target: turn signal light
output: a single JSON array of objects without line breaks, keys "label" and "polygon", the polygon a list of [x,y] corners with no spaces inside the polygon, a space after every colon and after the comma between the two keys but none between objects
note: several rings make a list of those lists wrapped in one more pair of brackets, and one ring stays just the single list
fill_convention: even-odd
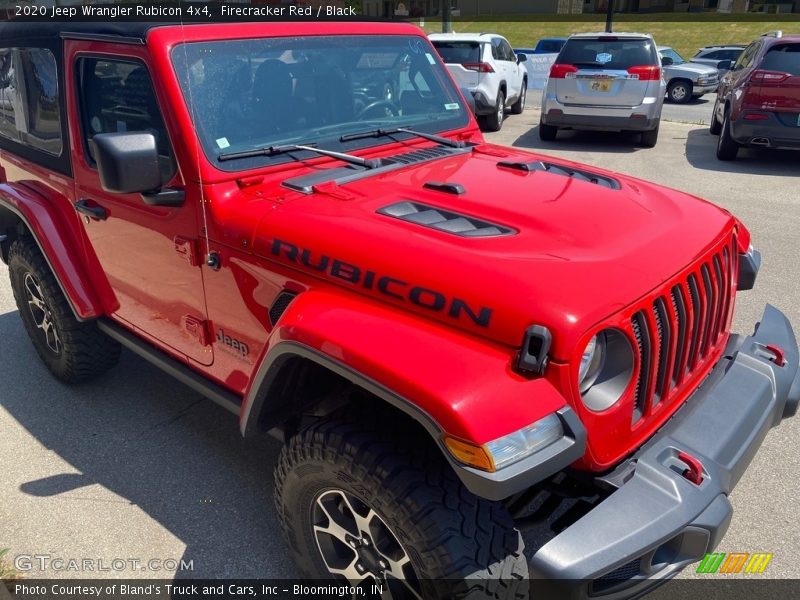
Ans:
[{"label": "turn signal light", "polygon": [[443,441],[453,457],[463,463],[481,470],[492,472],[496,471],[495,464],[491,457],[483,446],[476,445],[450,436],[446,436]]}]

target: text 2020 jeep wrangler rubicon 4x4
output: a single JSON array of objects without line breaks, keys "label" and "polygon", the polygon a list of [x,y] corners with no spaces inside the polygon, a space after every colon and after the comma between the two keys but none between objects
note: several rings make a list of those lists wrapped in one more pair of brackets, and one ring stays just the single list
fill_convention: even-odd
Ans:
[{"label": "text 2020 jeep wrangler rubicon 4x4", "polygon": [[[304,576],[342,578],[352,584],[386,582],[396,597],[483,595],[513,599],[527,594],[529,578],[541,578],[540,597],[622,597],[640,594],[717,547],[731,517],[730,493],[772,426],[795,413],[799,396],[797,343],[787,318],[770,306],[749,338],[730,334],[735,294],[752,286],[761,260],[743,223],[711,203],[622,175],[485,142],[460,92],[422,31],[412,25],[363,23],[157,25],[11,25],[0,25],[0,244],[22,320],[41,358],[57,378],[74,383],[112,367],[124,345],[237,415],[244,436],[271,432],[286,439],[276,472],[276,504],[289,550]],[[554,509],[559,497],[584,498],[552,539],[526,559],[519,529]],[[388,99],[362,82],[389,78],[398,92]],[[446,593],[434,584],[450,579]]]}]

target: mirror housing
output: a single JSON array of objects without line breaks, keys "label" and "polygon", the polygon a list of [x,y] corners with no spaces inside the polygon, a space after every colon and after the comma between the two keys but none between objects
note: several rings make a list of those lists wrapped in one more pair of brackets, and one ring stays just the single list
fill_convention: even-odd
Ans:
[{"label": "mirror housing", "polygon": [[98,170],[100,181],[104,190],[111,193],[120,194],[140,193],[157,191],[161,186],[161,175],[155,136],[151,133],[141,132],[98,133],[89,142]]},{"label": "mirror housing", "polygon": [[674,60],[670,57],[662,57],[661,60],[661,65],[665,67],[670,66],[674,64]]},{"label": "mirror housing", "polygon": [[466,88],[461,87],[460,90],[466,102],[473,114],[475,114],[477,110],[476,103],[474,97],[470,91]]},{"label": "mirror housing", "polygon": [[722,60],[717,63],[717,69],[720,70],[730,70],[732,66],[732,61],[728,59],[729,60]]},{"label": "mirror housing", "polygon": [[519,64],[527,61],[527,55],[523,53],[519,53],[515,56],[517,56],[517,63]]}]

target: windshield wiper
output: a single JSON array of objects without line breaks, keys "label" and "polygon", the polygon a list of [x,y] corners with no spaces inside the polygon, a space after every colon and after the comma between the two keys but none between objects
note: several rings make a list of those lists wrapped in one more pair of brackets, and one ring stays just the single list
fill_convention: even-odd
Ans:
[{"label": "windshield wiper", "polygon": [[306,145],[290,144],[288,145],[281,145],[269,146],[245,151],[219,154],[217,160],[221,162],[238,159],[265,156],[270,157],[300,151],[306,151],[333,158],[352,164],[369,169],[379,168],[384,163],[379,159],[367,159],[352,155],[318,148],[312,145]]},{"label": "windshield wiper", "polygon": [[467,144],[463,141],[453,140],[446,137],[435,135],[401,127],[386,129],[377,129],[369,131],[345,135],[339,138],[340,142],[344,142],[368,138],[374,138],[388,136],[392,136],[399,133],[404,133],[412,135],[454,148],[464,148]]}]

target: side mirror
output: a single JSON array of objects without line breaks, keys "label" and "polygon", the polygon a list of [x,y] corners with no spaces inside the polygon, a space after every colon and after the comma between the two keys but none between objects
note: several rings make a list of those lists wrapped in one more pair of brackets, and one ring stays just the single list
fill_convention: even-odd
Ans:
[{"label": "side mirror", "polygon": [[120,194],[151,192],[158,190],[161,186],[161,177],[155,136],[151,133],[129,132],[96,134],[90,142],[92,153],[97,164],[101,184],[104,190],[111,193]]},{"label": "side mirror", "polygon": [[459,88],[466,102],[473,114],[475,114],[477,110],[475,99],[469,89],[465,88]]},{"label": "side mirror", "polygon": [[670,57],[662,57],[661,60],[661,65],[667,67],[665,66],[670,66],[674,64],[674,60]]},{"label": "side mirror", "polygon": [[730,70],[732,65],[732,61],[730,60],[722,60],[717,63],[717,69],[720,70]]},{"label": "side mirror", "polygon": [[527,61],[527,55],[522,53],[520,53],[516,55],[518,64],[522,63]]}]

